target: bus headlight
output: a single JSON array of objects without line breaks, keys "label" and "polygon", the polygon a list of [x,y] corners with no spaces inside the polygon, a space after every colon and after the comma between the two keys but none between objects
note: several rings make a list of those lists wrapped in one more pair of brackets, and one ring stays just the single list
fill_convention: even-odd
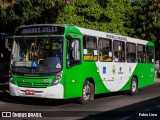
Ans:
[{"label": "bus headlight", "polygon": [[59,84],[62,77],[62,72],[59,72],[56,76],[54,81],[53,84],[54,85],[55,85]]}]

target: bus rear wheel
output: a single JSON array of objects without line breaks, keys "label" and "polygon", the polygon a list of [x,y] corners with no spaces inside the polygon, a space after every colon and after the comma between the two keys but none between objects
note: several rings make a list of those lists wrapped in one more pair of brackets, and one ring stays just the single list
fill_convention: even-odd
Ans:
[{"label": "bus rear wheel", "polygon": [[80,97],[80,101],[82,104],[86,104],[92,102],[90,101],[94,100],[94,84],[90,82],[88,80],[86,81],[85,82],[83,86],[82,92],[82,96]]},{"label": "bus rear wheel", "polygon": [[136,78],[134,77],[133,76],[131,83],[129,93],[130,95],[134,95],[138,93],[138,83]]}]

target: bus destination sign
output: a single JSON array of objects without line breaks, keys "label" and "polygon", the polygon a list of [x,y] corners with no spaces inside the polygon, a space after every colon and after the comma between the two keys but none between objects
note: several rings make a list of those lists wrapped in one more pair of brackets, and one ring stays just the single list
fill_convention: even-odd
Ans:
[{"label": "bus destination sign", "polygon": [[60,35],[64,34],[64,27],[60,26],[26,26],[28,27],[23,27],[17,28],[15,35],[48,35],[49,33],[49,35],[53,34],[57,34]]}]

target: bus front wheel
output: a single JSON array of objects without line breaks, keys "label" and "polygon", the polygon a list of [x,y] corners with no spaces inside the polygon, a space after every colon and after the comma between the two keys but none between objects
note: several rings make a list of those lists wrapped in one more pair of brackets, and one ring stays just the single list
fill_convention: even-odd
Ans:
[{"label": "bus front wheel", "polygon": [[94,84],[90,82],[88,80],[86,81],[85,82],[83,86],[82,92],[82,96],[80,97],[80,101],[82,104],[86,104],[92,102],[90,101],[94,100]]},{"label": "bus front wheel", "polygon": [[130,89],[129,91],[130,95],[135,95],[138,91],[138,83],[136,78],[134,77],[133,77],[131,82]]}]

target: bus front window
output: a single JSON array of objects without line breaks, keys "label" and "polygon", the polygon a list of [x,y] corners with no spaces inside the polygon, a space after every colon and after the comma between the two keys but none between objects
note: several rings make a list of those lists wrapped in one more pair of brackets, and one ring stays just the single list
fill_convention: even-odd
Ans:
[{"label": "bus front window", "polygon": [[11,64],[12,68],[11,68],[13,72],[30,73],[45,73],[58,72],[62,69],[63,49],[63,38],[61,37],[48,37],[44,38],[36,37],[31,37],[27,38],[15,38],[12,53],[12,59]]}]

